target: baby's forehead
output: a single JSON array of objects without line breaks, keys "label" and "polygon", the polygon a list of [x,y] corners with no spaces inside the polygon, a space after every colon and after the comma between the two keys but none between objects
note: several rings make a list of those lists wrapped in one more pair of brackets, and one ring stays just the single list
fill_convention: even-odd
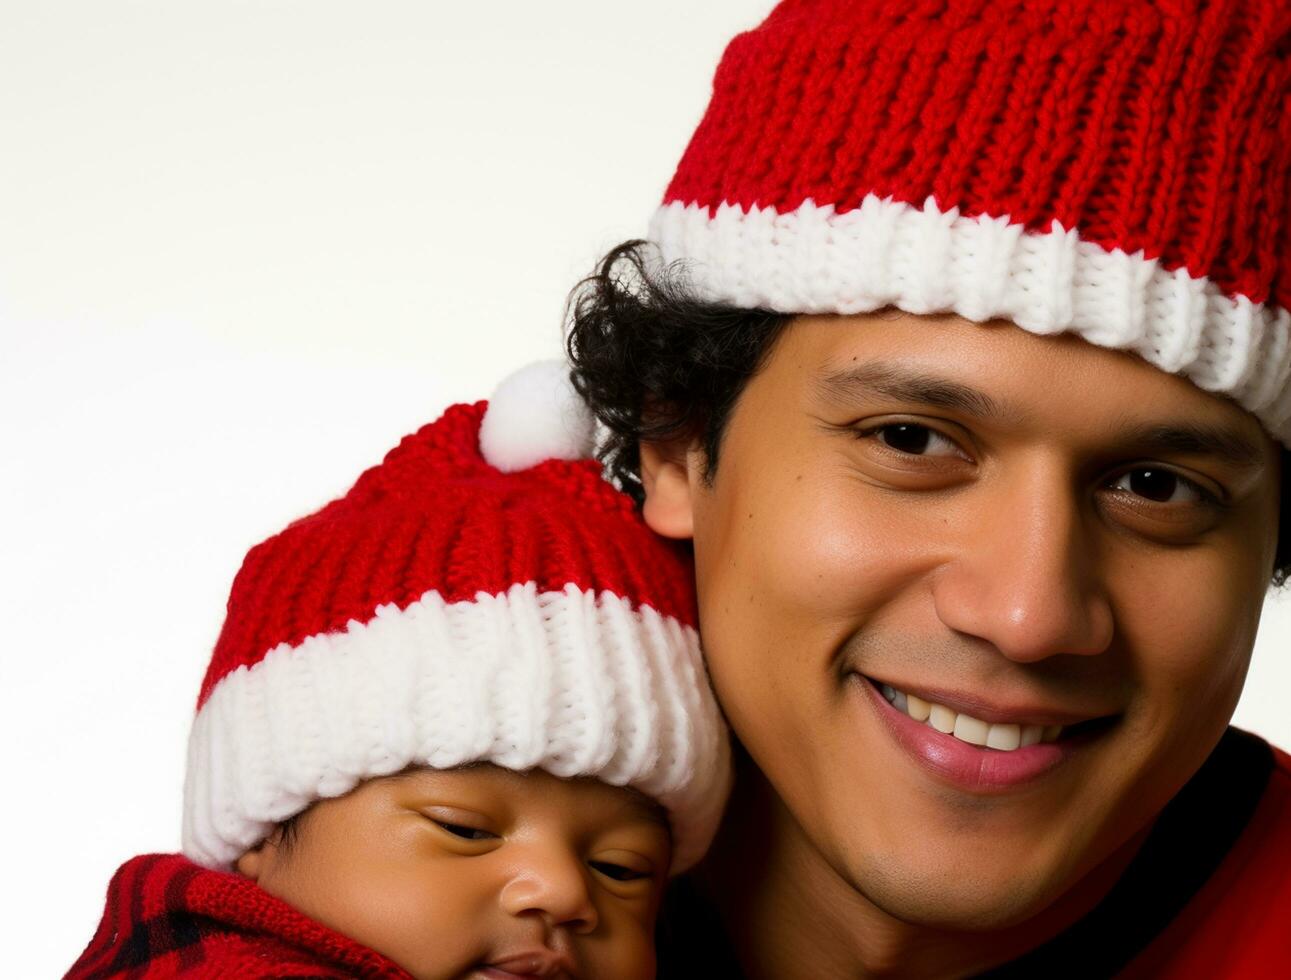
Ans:
[{"label": "baby's forehead", "polygon": [[663,805],[634,787],[626,786],[613,786],[609,784],[601,783],[620,797],[623,812],[642,822],[657,824],[665,830],[670,832],[670,823],[666,810]]}]

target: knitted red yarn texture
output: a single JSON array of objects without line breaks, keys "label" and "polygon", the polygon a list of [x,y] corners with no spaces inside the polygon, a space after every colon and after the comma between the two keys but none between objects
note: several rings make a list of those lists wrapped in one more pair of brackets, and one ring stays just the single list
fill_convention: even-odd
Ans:
[{"label": "knitted red yarn texture", "polygon": [[474,599],[478,593],[501,594],[517,584],[534,583],[538,592],[559,591],[571,583],[583,591],[608,592],[692,626],[697,622],[688,548],[660,539],[644,525],[631,500],[604,480],[596,461],[547,461],[527,470],[505,475],[481,456],[477,437],[486,402],[450,407],[441,418],[404,439],[379,465],[363,473],[348,493],[251,549],[234,581],[225,620],[198,697],[199,708],[220,679],[242,666],[250,666],[279,644],[295,645],[311,635],[343,630],[350,621],[369,622],[378,606],[390,603],[402,609],[433,589],[447,602]]},{"label": "knitted red yarn texture", "polygon": [[66,980],[95,980],[185,977],[234,978],[383,978],[409,980],[411,975],[385,957],[316,922],[239,875],[202,868],[178,854],[155,854],[138,856],[123,864],[111,880],[101,924],[84,952],[66,976]]},{"label": "knitted red yarn texture", "polygon": [[711,102],[665,194],[665,203],[770,207],[788,213],[809,199],[845,213],[871,194],[919,206],[931,195],[940,209],[1006,218],[1031,230],[1049,231],[1055,221],[1108,250],[1121,249],[1213,281],[1224,293],[1287,307],[1291,292],[1291,6],[1280,0],[785,0],[759,27],[732,40],[717,70]]}]

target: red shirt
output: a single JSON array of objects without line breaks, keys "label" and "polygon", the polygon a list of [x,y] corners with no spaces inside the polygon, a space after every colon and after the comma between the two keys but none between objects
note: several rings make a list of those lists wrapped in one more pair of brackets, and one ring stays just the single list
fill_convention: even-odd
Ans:
[{"label": "red shirt", "polygon": [[1273,765],[1264,790],[1244,829],[1212,874],[1173,920],[1132,962],[1123,975],[1127,978],[1291,978],[1291,756],[1273,748]]}]

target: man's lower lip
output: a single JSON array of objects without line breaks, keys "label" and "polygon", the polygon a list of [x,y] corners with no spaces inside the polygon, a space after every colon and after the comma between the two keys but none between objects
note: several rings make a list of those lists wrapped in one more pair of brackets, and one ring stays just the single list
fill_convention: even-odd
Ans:
[{"label": "man's lower lip", "polygon": [[850,675],[848,681],[867,702],[898,745],[923,769],[960,789],[977,793],[1004,792],[1027,785],[1052,771],[1070,758],[1086,740],[1082,738],[1064,739],[1050,743],[1042,743],[1010,751],[1002,751],[975,746],[915,720],[889,703],[869,680],[859,675]]}]

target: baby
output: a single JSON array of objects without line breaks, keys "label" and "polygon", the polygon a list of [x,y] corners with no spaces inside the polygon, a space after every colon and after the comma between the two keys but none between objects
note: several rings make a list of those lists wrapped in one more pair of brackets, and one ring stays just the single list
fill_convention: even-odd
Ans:
[{"label": "baby", "polygon": [[630,500],[606,483],[589,455],[592,427],[560,364],[542,364],[516,374],[488,404],[459,405],[403,441],[340,498],[252,549],[233,584],[226,619],[201,690],[189,744],[182,855],[148,855],[128,861],[113,878],[102,924],[68,977],[373,977],[632,980],[654,976],[653,929],[665,881],[700,858],[715,830],[731,780],[727,736],[699,657],[690,559],[643,526]]}]

